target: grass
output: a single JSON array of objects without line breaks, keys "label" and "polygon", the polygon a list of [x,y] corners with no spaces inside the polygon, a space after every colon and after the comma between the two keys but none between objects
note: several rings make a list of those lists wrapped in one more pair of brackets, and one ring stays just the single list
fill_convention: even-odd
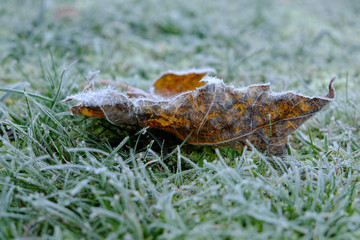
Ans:
[{"label": "grass", "polygon": [[[340,3],[325,1],[245,1],[231,0],[212,2],[203,0],[185,1],[39,1],[4,0],[0,8],[0,239],[214,239],[360,239],[360,218],[359,183],[360,158],[359,69],[360,61],[359,2],[347,0]],[[163,149],[160,133],[146,129],[118,128],[103,120],[89,119],[70,115],[68,104],[59,102],[68,95],[80,91],[89,72],[100,70],[99,79],[114,80],[147,90],[159,74],[170,69],[181,70],[211,66],[224,81],[239,87],[255,83],[270,82],[275,91],[294,89],[308,95],[325,95],[328,81],[336,74],[337,100],[289,137],[289,157],[268,157],[250,148],[241,151],[195,147],[167,140]]]}]

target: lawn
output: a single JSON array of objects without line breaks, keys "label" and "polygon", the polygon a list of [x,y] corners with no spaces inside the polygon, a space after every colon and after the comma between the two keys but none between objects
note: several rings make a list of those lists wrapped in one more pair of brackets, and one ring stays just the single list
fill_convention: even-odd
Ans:
[{"label": "lawn", "polygon": [[[128,0],[110,1],[2,0],[0,4],[0,239],[332,239],[360,239],[360,94],[360,2],[355,0],[333,1],[254,0],[194,1]],[[270,83],[274,91],[292,90],[310,96],[325,96],[330,79],[335,76],[336,100],[289,136],[288,155],[280,157],[265,155],[250,146],[241,151],[232,149],[192,146],[156,130],[114,126],[105,120],[71,115],[69,103],[61,102],[66,96],[82,91],[89,73],[100,70],[96,80],[105,79],[127,84],[147,91],[158,76],[169,70],[183,70],[208,67],[215,69],[216,75],[227,84],[239,87],[262,83]]]}]

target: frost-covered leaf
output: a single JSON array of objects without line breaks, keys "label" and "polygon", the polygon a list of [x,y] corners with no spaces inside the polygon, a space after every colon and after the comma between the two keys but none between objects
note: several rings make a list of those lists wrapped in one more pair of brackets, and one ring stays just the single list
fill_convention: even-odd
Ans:
[{"label": "frost-covered leaf", "polygon": [[[272,93],[269,84],[262,84],[241,88],[225,85],[222,80],[206,76],[206,72],[197,72],[166,74],[156,82],[154,92],[161,96],[143,94],[139,96],[128,95],[111,88],[87,91],[69,97],[65,100],[77,100],[79,104],[71,108],[73,114],[78,115],[101,117],[106,117],[113,125],[127,124],[160,129],[172,133],[182,140],[188,137],[188,142],[192,144],[221,146],[241,149],[249,143],[261,151],[269,154],[280,155],[286,154],[286,145],[288,136],[302,124],[335,98],[335,91],[333,87],[334,78],[330,81],[328,94],[324,97],[306,97],[292,92]],[[176,86],[184,82],[185,86]],[[170,90],[172,85],[176,90]]]}]

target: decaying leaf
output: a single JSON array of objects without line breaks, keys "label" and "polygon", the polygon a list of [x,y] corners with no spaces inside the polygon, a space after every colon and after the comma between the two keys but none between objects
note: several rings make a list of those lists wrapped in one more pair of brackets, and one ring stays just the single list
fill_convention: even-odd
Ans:
[{"label": "decaying leaf", "polygon": [[187,138],[189,144],[210,145],[241,149],[250,143],[260,151],[275,155],[283,155],[287,153],[285,146],[289,135],[308,119],[318,112],[335,98],[335,91],[333,87],[334,78],[330,81],[328,94],[324,97],[306,97],[292,92],[276,93],[272,92],[269,84],[260,84],[242,88],[236,88],[224,84],[222,80],[206,76],[206,71],[196,71],[182,74],[168,73],[163,76],[154,84],[153,95],[146,93],[132,95],[131,92],[138,92],[130,87],[130,93],[123,93],[111,88],[96,90],[88,89],[81,93],[68,97],[65,101],[76,100],[80,103],[71,108],[73,114],[86,116],[105,117],[114,125],[127,124],[155,128],[170,132],[183,140]]}]

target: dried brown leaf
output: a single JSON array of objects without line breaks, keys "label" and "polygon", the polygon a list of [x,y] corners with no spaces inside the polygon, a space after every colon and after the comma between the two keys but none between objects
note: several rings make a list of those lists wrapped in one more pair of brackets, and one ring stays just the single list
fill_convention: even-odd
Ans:
[{"label": "dried brown leaf", "polygon": [[[262,152],[277,155],[286,155],[286,145],[288,136],[307,120],[322,109],[335,98],[335,91],[333,87],[334,78],[330,81],[328,94],[324,97],[307,97],[291,92],[273,93],[268,84],[253,85],[245,88],[236,88],[224,84],[220,79],[206,77],[205,81],[199,81],[206,73],[188,73],[179,77],[175,75],[165,75],[155,83],[155,92],[166,98],[151,97],[144,95],[140,97],[131,97],[112,89],[89,91],[70,96],[67,100],[77,100],[81,103],[71,108],[74,115],[79,115],[101,117],[105,117],[114,125],[127,124],[160,129],[172,133],[182,140],[188,137],[188,142],[192,144],[220,146],[241,149],[249,143]],[[173,90],[168,86],[177,86],[175,82],[181,82],[186,84]]]}]

